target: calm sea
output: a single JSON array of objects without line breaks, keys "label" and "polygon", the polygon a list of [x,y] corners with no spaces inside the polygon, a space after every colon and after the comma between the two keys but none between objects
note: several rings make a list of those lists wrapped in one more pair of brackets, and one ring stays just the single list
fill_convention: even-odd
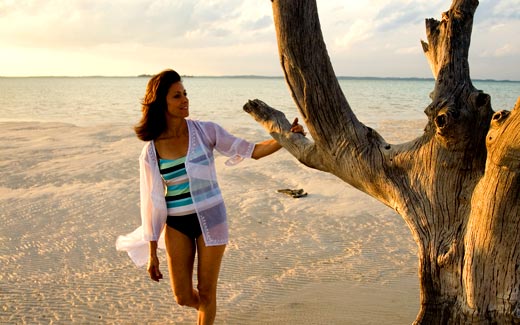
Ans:
[{"label": "calm sea", "polygon": [[[0,121],[47,121],[71,123],[81,126],[87,126],[110,123],[134,125],[140,117],[140,100],[143,96],[148,78],[144,77],[29,77],[25,78],[0,78]],[[250,99],[260,99],[287,114],[289,119],[298,114],[287,87],[283,78],[235,77],[187,77],[183,79],[190,99],[190,110],[192,118],[213,120],[223,125],[239,123],[257,124],[241,108]],[[383,120],[417,120],[426,119],[423,111],[430,101],[428,95],[433,89],[435,81],[426,79],[395,79],[341,78],[340,83],[349,102],[360,120],[371,126]],[[512,109],[520,92],[520,82],[486,81],[473,81],[476,87],[492,96],[492,105],[495,111],[502,109]]]}]

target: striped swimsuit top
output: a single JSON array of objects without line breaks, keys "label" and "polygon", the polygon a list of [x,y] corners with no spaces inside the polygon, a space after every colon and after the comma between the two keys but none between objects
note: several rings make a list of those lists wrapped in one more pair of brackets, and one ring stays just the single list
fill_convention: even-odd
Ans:
[{"label": "striped swimsuit top", "polygon": [[159,159],[159,167],[161,175],[166,185],[165,194],[168,216],[181,216],[195,213],[195,209],[190,191],[189,180],[185,166],[186,156],[180,158],[171,160],[172,159]]}]

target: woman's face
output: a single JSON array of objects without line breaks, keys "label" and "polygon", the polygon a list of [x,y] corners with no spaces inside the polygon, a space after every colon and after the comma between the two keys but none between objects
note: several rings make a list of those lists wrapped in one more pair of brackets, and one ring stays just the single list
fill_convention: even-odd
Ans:
[{"label": "woman's face", "polygon": [[182,83],[180,81],[171,85],[168,92],[166,97],[167,109],[167,116],[174,118],[185,118],[189,116],[189,100],[187,96],[187,93]]}]

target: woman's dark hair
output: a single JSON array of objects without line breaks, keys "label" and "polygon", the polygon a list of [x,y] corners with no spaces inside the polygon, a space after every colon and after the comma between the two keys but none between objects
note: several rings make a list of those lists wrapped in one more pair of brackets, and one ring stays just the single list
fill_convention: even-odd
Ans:
[{"label": "woman's dark hair", "polygon": [[154,140],[160,136],[167,127],[166,123],[165,114],[167,107],[166,97],[171,85],[182,80],[179,74],[173,70],[167,69],[152,77],[148,82],[145,95],[141,103],[142,105],[142,118],[134,128],[137,136],[140,140],[147,141]]}]

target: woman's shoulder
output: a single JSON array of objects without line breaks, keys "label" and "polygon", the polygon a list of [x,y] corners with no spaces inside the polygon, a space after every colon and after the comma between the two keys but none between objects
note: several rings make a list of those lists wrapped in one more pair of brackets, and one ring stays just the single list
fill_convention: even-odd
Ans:
[{"label": "woman's shoulder", "polygon": [[204,126],[214,126],[214,125],[218,126],[218,124],[216,122],[205,120],[188,119],[186,120],[194,124]]},{"label": "woman's shoulder", "polygon": [[210,130],[221,129],[222,127],[218,124],[217,123],[212,121],[196,120],[187,120],[190,122],[206,131]]},{"label": "woman's shoulder", "polygon": [[151,141],[145,141],[144,146],[143,144],[142,152],[145,152],[147,149],[148,151],[153,144],[154,142],[154,140],[149,140]]},{"label": "woman's shoulder", "polygon": [[148,156],[153,155],[154,147],[153,143],[154,141],[152,140],[150,141],[146,141],[141,151],[140,158],[141,159],[143,159],[147,157]]}]

